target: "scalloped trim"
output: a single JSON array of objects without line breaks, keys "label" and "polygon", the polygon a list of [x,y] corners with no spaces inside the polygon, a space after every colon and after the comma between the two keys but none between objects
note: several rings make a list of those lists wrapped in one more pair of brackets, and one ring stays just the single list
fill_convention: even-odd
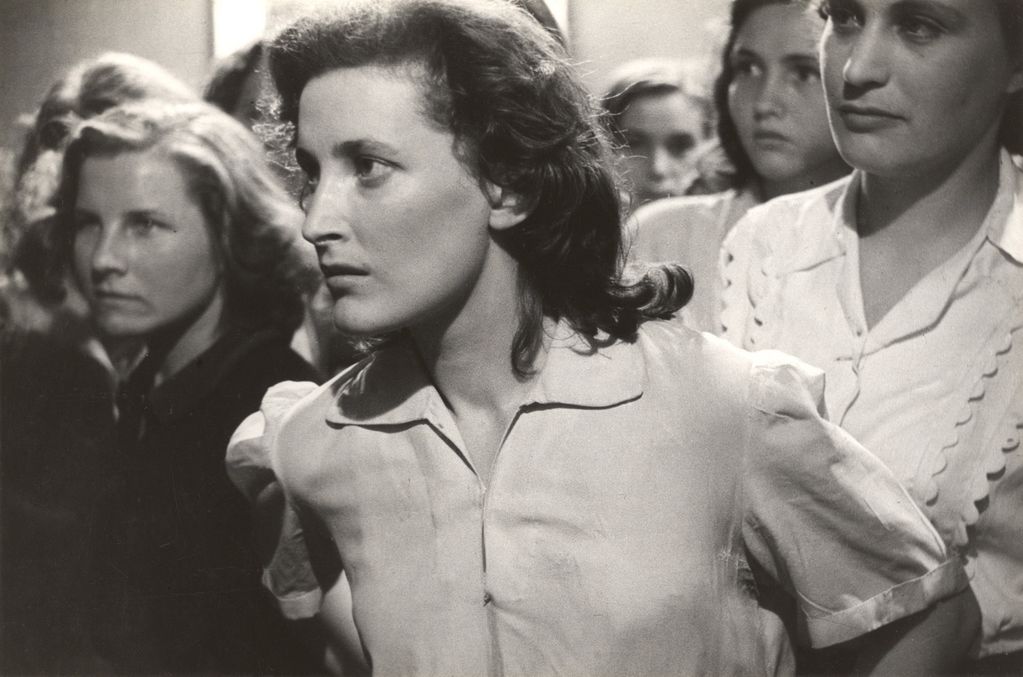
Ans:
[{"label": "scalloped trim", "polygon": [[[1010,402],[1006,415],[997,425],[998,432],[994,443],[989,446],[966,479],[970,484],[957,508],[951,508],[946,512],[938,511],[938,515],[954,519],[952,524],[936,524],[952,547],[963,550],[969,543],[968,527],[976,524],[980,516],[977,503],[988,497],[996,480],[990,478],[1006,469],[1008,453],[1019,450],[1023,423],[1023,401]],[[980,404],[984,399],[990,385],[998,374],[1006,371],[1008,357],[1012,352],[1014,337],[1023,327],[1023,308],[1018,298],[1016,304],[1016,320],[981,365],[976,376],[974,385],[955,419],[952,430],[935,452],[928,454],[930,461],[923,476],[921,490],[926,503],[931,506],[938,504],[940,492],[939,476],[948,469],[953,450],[962,440],[964,427],[980,415]]]},{"label": "scalloped trim", "polygon": [[[741,332],[743,348],[758,349],[764,346],[763,336],[766,317],[770,316],[769,302],[772,297],[769,289],[772,276],[775,269],[773,261],[776,252],[769,242],[760,239],[757,232],[752,232],[746,241],[749,251],[745,257],[737,256],[731,239],[727,239],[723,246],[724,265],[722,266],[721,325],[722,335],[734,341],[737,332]],[[737,313],[744,305],[742,299],[732,298],[738,293],[735,281],[736,275],[744,272],[736,261],[745,260],[755,263],[753,248],[763,245],[765,250],[758,265],[749,265],[746,282],[746,300],[749,306],[745,320]]]}]

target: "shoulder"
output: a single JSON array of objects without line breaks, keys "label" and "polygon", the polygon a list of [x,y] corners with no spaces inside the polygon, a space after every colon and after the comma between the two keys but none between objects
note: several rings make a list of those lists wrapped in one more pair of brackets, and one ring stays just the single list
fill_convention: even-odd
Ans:
[{"label": "shoulder", "polygon": [[851,181],[849,176],[817,188],[778,197],[751,208],[736,225],[725,244],[759,236],[766,236],[775,241],[789,241],[796,246],[803,236],[831,222],[840,199]]},{"label": "shoulder", "polygon": [[321,379],[313,366],[307,362],[290,348],[288,338],[275,332],[268,332],[255,335],[249,340],[243,342],[237,346],[232,357],[228,358],[232,366],[231,371],[234,375],[245,377],[254,381],[267,382],[265,387],[285,380],[298,381],[320,381]]},{"label": "shoulder", "polygon": [[648,372],[670,374],[678,382],[690,387],[715,393],[715,399],[728,396],[739,406],[774,412],[789,409],[788,401],[805,400],[807,390],[813,397],[823,390],[823,374],[817,369],[779,351],[750,352],[736,347],[720,337],[691,329],[676,319],[645,322],[641,327],[637,341]]},{"label": "shoulder", "polygon": [[654,201],[639,208],[634,215],[640,229],[652,229],[687,225],[686,220],[701,219],[718,214],[721,210],[726,209],[736,197],[735,191],[728,191],[708,195],[675,197]]}]

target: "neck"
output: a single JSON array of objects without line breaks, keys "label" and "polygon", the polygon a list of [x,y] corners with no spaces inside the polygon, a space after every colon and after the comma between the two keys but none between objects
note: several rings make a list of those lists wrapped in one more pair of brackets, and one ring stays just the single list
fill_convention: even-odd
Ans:
[{"label": "neck", "polygon": [[797,176],[775,181],[764,178],[760,179],[759,186],[761,195],[765,201],[777,197],[818,187],[832,182],[844,176],[850,172],[850,168],[836,153],[835,157]]},{"label": "neck", "polygon": [[148,347],[150,354],[160,365],[157,371],[158,382],[165,380],[178,372],[213,345],[223,334],[226,328],[225,303],[223,289],[219,286],[210,299],[201,308],[149,338]]},{"label": "neck", "polygon": [[965,157],[954,163],[925,171],[895,176],[882,176],[866,173],[862,177],[857,213],[859,234],[863,238],[890,228],[922,228],[930,232],[960,231],[965,235],[974,233],[986,215],[996,195],[999,181],[999,148],[996,138],[992,137],[979,144]]},{"label": "neck", "polygon": [[436,387],[456,414],[467,409],[486,409],[496,414],[517,408],[529,385],[529,379],[521,379],[514,371],[511,358],[512,343],[519,324],[517,283],[518,265],[502,250],[497,250],[479,282],[470,294],[446,320],[412,328],[411,334]]}]

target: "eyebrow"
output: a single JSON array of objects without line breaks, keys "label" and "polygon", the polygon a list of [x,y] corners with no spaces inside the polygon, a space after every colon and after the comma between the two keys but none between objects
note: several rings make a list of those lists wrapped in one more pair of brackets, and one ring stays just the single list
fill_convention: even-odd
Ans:
[{"label": "eyebrow", "polygon": [[[366,153],[377,153],[394,155],[400,153],[396,148],[382,141],[368,137],[340,142],[335,144],[331,147],[330,156],[336,158],[348,158]],[[296,159],[304,156],[315,163],[315,156],[309,151],[300,146],[295,149]]]},{"label": "eyebrow", "polygon": [[940,0],[899,0],[892,5],[891,10],[894,13],[907,13],[917,11],[929,11],[937,13],[941,19],[952,25],[963,25],[968,22],[967,16],[954,7]]}]

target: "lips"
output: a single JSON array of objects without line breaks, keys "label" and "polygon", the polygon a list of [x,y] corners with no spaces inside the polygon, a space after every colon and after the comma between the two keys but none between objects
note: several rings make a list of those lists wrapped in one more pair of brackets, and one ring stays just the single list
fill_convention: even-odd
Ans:
[{"label": "lips", "polygon": [[320,268],[325,278],[337,277],[362,276],[368,274],[365,270],[348,264],[329,263],[321,263]]},{"label": "lips", "polygon": [[754,141],[762,143],[770,143],[789,142],[789,137],[786,135],[780,132],[768,129],[758,129],[754,131],[753,137]]},{"label": "lips", "polygon": [[845,103],[838,106],[837,111],[847,129],[854,132],[869,132],[874,131],[892,126],[902,121],[902,117],[885,109],[867,105]]},{"label": "lips", "polygon": [[106,301],[124,301],[137,300],[138,296],[134,294],[114,290],[104,289],[95,289],[94,292],[95,297],[99,300]]},{"label": "lips", "polygon": [[358,281],[369,274],[365,270],[348,264],[338,263],[321,263],[320,267],[324,276],[325,284],[333,297],[337,298],[351,291]]}]

